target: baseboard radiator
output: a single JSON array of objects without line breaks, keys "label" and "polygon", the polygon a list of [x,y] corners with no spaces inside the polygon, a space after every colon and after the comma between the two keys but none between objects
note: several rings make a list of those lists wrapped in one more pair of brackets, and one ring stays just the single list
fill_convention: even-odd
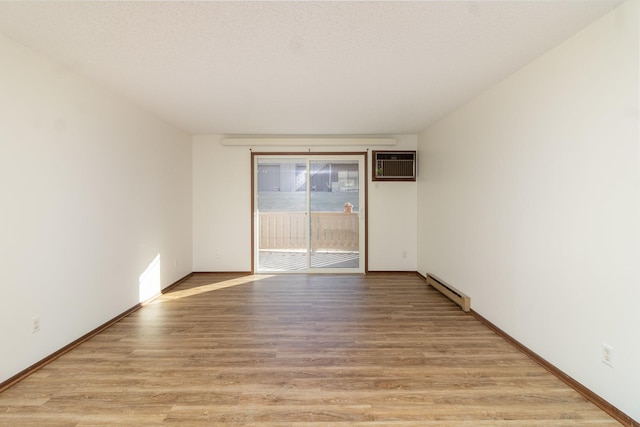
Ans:
[{"label": "baseboard radiator", "polygon": [[435,276],[431,274],[427,274],[426,280],[428,284],[451,300],[462,308],[463,311],[468,312],[470,311],[470,297],[464,294],[448,284]]}]

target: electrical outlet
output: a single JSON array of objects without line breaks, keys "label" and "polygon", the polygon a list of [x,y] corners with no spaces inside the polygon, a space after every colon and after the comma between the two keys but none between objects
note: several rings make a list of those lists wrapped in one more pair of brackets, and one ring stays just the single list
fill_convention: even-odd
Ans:
[{"label": "electrical outlet", "polygon": [[215,256],[217,258],[221,258],[221,251],[216,251]]},{"label": "electrical outlet", "polygon": [[603,343],[602,346],[602,362],[607,365],[611,367],[615,366],[614,365],[614,348],[607,344]]},{"label": "electrical outlet", "polygon": [[34,316],[32,319],[32,333],[34,333],[39,332],[40,328],[40,317],[38,316]]},{"label": "electrical outlet", "polygon": [[402,254],[402,258],[407,258],[407,251],[403,251]]}]

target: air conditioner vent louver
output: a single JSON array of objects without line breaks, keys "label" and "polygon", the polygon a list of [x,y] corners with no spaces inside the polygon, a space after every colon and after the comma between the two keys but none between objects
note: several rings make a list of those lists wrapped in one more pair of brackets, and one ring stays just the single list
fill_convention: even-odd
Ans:
[{"label": "air conditioner vent louver", "polygon": [[388,181],[416,181],[416,151],[373,151],[373,171],[372,180],[377,181],[385,180]]}]

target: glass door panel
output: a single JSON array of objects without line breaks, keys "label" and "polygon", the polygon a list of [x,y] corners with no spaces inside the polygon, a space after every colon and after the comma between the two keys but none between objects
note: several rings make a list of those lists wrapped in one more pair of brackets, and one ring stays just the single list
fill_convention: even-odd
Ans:
[{"label": "glass door panel", "polygon": [[303,158],[275,158],[266,157],[258,158],[256,174],[257,178],[257,204],[256,220],[257,240],[257,272],[280,272],[308,270],[308,248],[307,235],[308,231],[307,198],[307,161]]},{"label": "glass door panel", "polygon": [[310,229],[309,237],[310,241],[310,269],[360,269],[360,169],[358,160],[314,159],[309,162],[310,203],[309,207]]}]

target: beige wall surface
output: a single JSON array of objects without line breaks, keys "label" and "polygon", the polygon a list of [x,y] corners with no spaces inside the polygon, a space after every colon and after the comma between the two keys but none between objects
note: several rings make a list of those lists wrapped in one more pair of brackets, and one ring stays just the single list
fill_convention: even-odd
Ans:
[{"label": "beige wall surface", "polygon": [[[419,273],[432,273],[471,296],[472,308],[557,367],[634,418],[640,421],[640,338],[640,318],[635,314],[640,295],[640,249],[639,12],[637,0],[632,0],[618,8],[423,132],[418,143],[421,174],[419,181]],[[602,343],[614,347],[614,368],[602,363]]]},{"label": "beige wall surface", "polygon": [[[191,136],[148,116],[95,85],[45,58],[5,38],[0,37],[0,218],[0,326],[2,346],[0,381],[7,379],[147,298],[191,271]],[[40,330],[32,334],[33,317],[39,318]]]}]

